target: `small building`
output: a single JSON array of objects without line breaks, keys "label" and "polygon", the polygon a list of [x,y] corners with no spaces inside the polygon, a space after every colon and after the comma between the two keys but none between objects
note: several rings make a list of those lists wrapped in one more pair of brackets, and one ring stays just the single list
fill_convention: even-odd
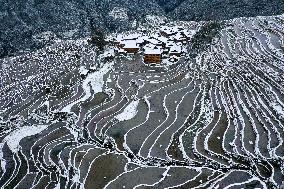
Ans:
[{"label": "small building", "polygon": [[174,46],[176,43],[173,41],[169,40],[166,44],[165,49],[166,50],[169,52],[172,46]]},{"label": "small building", "polygon": [[170,56],[175,56],[180,57],[182,53],[182,49],[181,46],[179,46],[175,44],[172,46],[171,47],[169,53]]},{"label": "small building", "polygon": [[153,48],[146,48],[144,54],[144,62],[147,63],[161,63],[161,60],[162,50],[156,47],[157,48],[151,49]]},{"label": "small building", "polygon": [[122,41],[123,46],[122,48],[128,53],[137,53],[140,49],[140,48],[137,44],[136,40],[124,40],[126,41]]},{"label": "small building", "polygon": [[167,47],[166,46],[167,41],[168,43],[168,38],[164,37],[165,36],[161,36],[156,39],[161,42],[163,44],[163,48]]},{"label": "small building", "polygon": [[151,44],[160,48],[165,48],[165,43],[161,41],[160,41],[157,39],[153,37],[148,38],[146,41],[149,43],[147,44]]}]

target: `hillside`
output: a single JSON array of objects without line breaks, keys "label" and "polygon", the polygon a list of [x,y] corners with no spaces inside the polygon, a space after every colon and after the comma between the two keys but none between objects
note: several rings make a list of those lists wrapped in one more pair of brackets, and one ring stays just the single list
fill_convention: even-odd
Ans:
[{"label": "hillside", "polygon": [[[104,51],[100,52],[85,39],[56,41],[52,44],[36,51],[17,56],[0,59],[0,162],[0,186],[4,188],[95,188],[99,189],[136,188],[270,188],[274,189],[283,187],[284,173],[284,29],[284,14],[276,16],[265,16],[245,18],[238,18],[220,22],[170,22],[159,25],[155,28],[145,27],[142,33],[151,36],[164,32],[187,31],[195,31],[193,35],[185,39],[188,52],[183,54],[174,64],[163,63],[154,65],[144,63],[142,49],[135,54],[124,52],[108,58],[109,53],[108,49],[121,44],[114,44],[119,36],[138,38],[128,32],[114,33],[108,37],[113,39]],[[149,37],[152,43],[157,42]]]},{"label": "hillside", "polygon": [[224,20],[241,17],[249,17],[260,16],[277,15],[282,14],[284,10],[284,2],[281,0],[185,0],[181,1],[177,1],[179,5],[168,14],[175,19],[200,21],[205,20]]},{"label": "hillside", "polygon": [[258,1],[254,0],[239,1],[235,0],[215,0],[211,1],[195,0],[175,0],[171,1],[163,0],[146,0],[142,3],[138,0],[115,0],[111,1],[105,0],[85,0],[53,0],[49,1],[41,0],[2,0],[0,3],[0,57],[2,57],[41,48],[46,45],[51,43],[56,39],[75,39],[88,36],[91,29],[91,25],[102,28],[106,31],[121,31],[131,29],[133,21],[143,22],[146,14],[157,15],[162,15],[174,20],[193,20],[197,21],[214,19],[223,20],[244,16],[248,17],[262,15],[276,15],[284,13],[284,4],[282,0],[262,0]]},{"label": "hillside", "polygon": [[[106,31],[118,31],[130,29],[134,20],[136,19],[140,19],[142,15],[155,13],[157,15],[162,14],[163,10],[158,6],[154,0],[149,0],[145,1],[141,4],[139,0],[127,0],[123,1],[117,0],[110,1],[106,0],[94,1],[88,0],[84,1],[78,0],[53,0],[49,1],[39,0],[5,0],[0,2],[0,57],[17,52],[31,49],[34,50],[42,47],[55,39],[77,39],[77,38],[89,36],[91,25],[102,28]],[[39,42],[38,38],[43,39]],[[43,32],[48,32],[47,34]]]}]

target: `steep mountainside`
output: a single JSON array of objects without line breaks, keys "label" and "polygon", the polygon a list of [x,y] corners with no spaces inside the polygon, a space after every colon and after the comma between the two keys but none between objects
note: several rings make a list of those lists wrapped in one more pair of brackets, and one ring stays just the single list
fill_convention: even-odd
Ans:
[{"label": "steep mountainside", "polygon": [[284,0],[185,0],[169,14],[176,19],[189,20],[193,20],[197,21],[206,20],[218,19],[219,20],[230,19],[238,17],[245,17],[273,15],[282,14],[284,10]]},{"label": "steep mountainside", "polygon": [[[159,6],[154,0],[147,0],[142,3],[138,0],[114,0],[110,1],[106,0],[98,0],[94,1],[90,0],[53,0],[49,1],[39,0],[13,0],[15,1],[5,0],[0,3],[0,57],[22,50],[31,48],[35,49],[41,47],[54,38],[75,38],[87,36],[89,32],[90,23],[108,30],[121,30],[130,29],[134,20],[139,19],[141,15],[152,14],[162,14],[163,10]],[[44,33],[44,35],[34,36],[46,31],[50,31],[53,33]],[[39,42],[38,38],[44,39]]]},{"label": "steep mountainside", "polygon": [[283,13],[284,9],[284,4],[283,0],[241,0],[170,0],[145,0],[143,1],[137,0],[52,0],[48,1],[42,0],[1,0],[0,5],[0,57],[11,55],[16,52],[20,52],[24,50],[31,50],[40,48],[57,38],[70,38],[74,39],[89,35],[90,27],[90,23],[110,31],[117,30],[127,30],[132,28],[132,24],[135,19],[140,20],[147,14],[162,15],[166,15],[173,19],[184,20],[193,20],[228,19],[236,17],[279,14]]}]

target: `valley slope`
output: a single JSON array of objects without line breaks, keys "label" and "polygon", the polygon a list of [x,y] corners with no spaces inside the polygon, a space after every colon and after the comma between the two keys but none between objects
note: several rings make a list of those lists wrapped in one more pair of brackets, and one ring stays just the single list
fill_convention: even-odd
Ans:
[{"label": "valley slope", "polygon": [[[83,188],[178,188],[280,188],[284,179],[284,50],[284,15],[233,19],[221,22],[222,26],[213,34],[209,27],[201,27],[191,41],[192,44],[188,54],[177,63],[168,67],[164,66],[151,67],[144,64],[140,55],[118,56],[112,61],[105,60],[86,39],[57,41],[53,44],[36,51],[13,57],[0,59],[0,129],[1,169],[0,186],[10,188]],[[185,27],[194,24],[205,26],[209,22],[173,22],[170,24]],[[211,38],[210,43],[203,43],[206,36]]]}]

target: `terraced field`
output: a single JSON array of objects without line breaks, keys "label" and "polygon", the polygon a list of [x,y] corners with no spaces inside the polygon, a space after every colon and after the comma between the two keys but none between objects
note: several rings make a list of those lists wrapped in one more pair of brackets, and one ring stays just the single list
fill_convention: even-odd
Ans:
[{"label": "terraced field", "polygon": [[[139,54],[130,61],[124,58],[117,58],[112,62],[105,62],[85,41],[75,41],[59,42],[52,46],[26,55],[1,60],[0,98],[1,154],[0,186],[4,188],[137,188],[178,188],[182,189],[195,188],[280,188],[284,179],[284,19],[284,15],[271,17],[243,18],[228,21],[209,47],[194,58],[185,57],[168,69],[161,67],[148,67],[143,64]],[[90,66],[99,61],[101,65],[94,69],[86,70],[87,76],[80,75],[79,66]]]}]

